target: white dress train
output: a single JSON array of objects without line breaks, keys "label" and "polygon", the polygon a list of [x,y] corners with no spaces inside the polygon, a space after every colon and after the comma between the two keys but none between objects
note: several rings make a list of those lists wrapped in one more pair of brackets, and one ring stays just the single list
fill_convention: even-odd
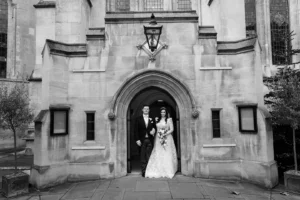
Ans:
[{"label": "white dress train", "polygon": [[[178,164],[177,159],[177,155],[172,133],[171,133],[166,136],[166,146],[164,147],[162,146],[158,137],[158,134],[156,134],[154,143],[154,147],[148,162],[145,174],[145,177],[150,178],[158,178],[162,177],[173,178],[177,170],[177,166]],[[157,125],[157,131],[158,131],[163,128],[163,129],[172,130],[174,129],[172,119],[168,118],[166,124],[165,120],[161,120]]]}]

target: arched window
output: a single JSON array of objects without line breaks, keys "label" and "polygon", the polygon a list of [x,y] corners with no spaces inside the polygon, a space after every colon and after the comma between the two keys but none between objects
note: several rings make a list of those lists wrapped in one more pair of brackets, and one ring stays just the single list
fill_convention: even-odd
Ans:
[{"label": "arched window", "polygon": [[6,0],[2,0],[1,2],[0,0],[0,78],[6,78],[7,56],[7,38],[8,20],[8,7],[7,2]]},{"label": "arched window", "polygon": [[276,65],[282,65],[290,63],[292,57],[288,55],[288,51],[290,47],[290,40],[288,36],[290,31],[289,28],[289,13],[288,0],[270,0],[270,10],[271,32],[271,38],[272,52],[272,56],[273,64]]}]

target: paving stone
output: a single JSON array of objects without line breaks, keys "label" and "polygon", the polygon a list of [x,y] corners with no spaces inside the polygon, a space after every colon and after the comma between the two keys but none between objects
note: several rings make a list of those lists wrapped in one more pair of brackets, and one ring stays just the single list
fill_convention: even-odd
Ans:
[{"label": "paving stone", "polygon": [[41,199],[39,200],[59,200],[62,196],[62,194],[56,194],[54,195],[41,195]]},{"label": "paving stone", "polygon": [[31,198],[31,195],[26,195],[22,196],[18,196],[13,198],[4,198],[7,200],[27,200]]},{"label": "paving stone", "polygon": [[35,195],[35,196],[30,197],[28,200],[39,200],[40,198],[40,197]]},{"label": "paving stone", "polygon": [[223,197],[217,197],[213,199],[216,200],[247,200],[244,198],[237,198]]},{"label": "paving stone", "polygon": [[124,196],[123,200],[156,200],[156,193],[154,192],[138,192],[130,191],[126,191]]},{"label": "paving stone", "polygon": [[127,191],[134,191],[135,189],[137,180],[140,180],[140,178],[136,177],[132,178],[123,178],[112,180],[109,186],[109,188],[116,188],[125,189]]},{"label": "paving stone", "polygon": [[91,200],[101,200],[101,199],[104,195],[105,194],[105,190],[96,190],[93,195],[90,199]]},{"label": "paving stone", "polygon": [[154,181],[151,180],[147,181],[137,181],[136,185],[136,189],[134,190],[139,191],[170,191],[169,186],[167,181]]},{"label": "paving stone", "polygon": [[[184,200],[215,200],[215,198],[208,198],[210,197],[206,198],[205,197],[203,198],[193,198],[191,199],[187,198],[189,199],[185,198]],[[178,200],[177,198],[176,200]],[[233,199],[232,198],[232,200],[233,200]]]},{"label": "paving stone", "polygon": [[263,194],[267,194],[269,193],[268,189],[264,188],[261,187],[250,183],[240,183],[243,187],[243,189],[238,189],[238,191],[242,192],[240,193],[249,194],[256,194],[258,193]]},{"label": "paving stone", "polygon": [[281,194],[278,192],[274,193],[272,193],[271,196],[272,199],[275,200],[300,200],[300,195],[294,195],[290,194],[286,196]]},{"label": "paving stone", "polygon": [[70,190],[70,189],[76,185],[75,183],[67,183],[59,185],[58,185],[54,187],[50,188],[45,191],[46,190],[42,190],[41,193],[44,191],[45,192],[51,194],[58,194],[62,193],[63,194]]},{"label": "paving stone", "polygon": [[235,189],[244,189],[244,187],[238,182],[234,182],[222,180],[205,180],[201,179],[201,180],[197,182],[197,185],[202,185],[218,187],[226,187],[226,188],[234,190]]},{"label": "paving stone", "polygon": [[173,198],[185,198],[183,199],[190,198],[204,198],[203,194],[200,191],[198,186],[194,183],[173,183],[171,184],[169,183],[171,193]]},{"label": "paving stone", "polygon": [[144,178],[140,180],[145,181],[150,181],[148,180],[153,181],[172,181],[173,180],[174,182],[174,178],[172,179],[164,177],[160,178]]},{"label": "paving stone", "polygon": [[172,197],[171,193],[169,192],[155,192],[156,199],[171,199]]},{"label": "paving stone", "polygon": [[114,188],[108,188],[105,192],[105,193],[101,200],[122,200],[124,196],[125,190],[126,189]]},{"label": "paving stone", "polygon": [[242,195],[242,197],[246,200],[268,200],[273,199],[267,196],[253,195]]},{"label": "paving stone", "polygon": [[101,180],[97,182],[99,182],[99,186],[95,189],[98,190],[106,190],[109,186],[111,182],[110,180]]},{"label": "paving stone", "polygon": [[98,182],[92,181],[90,182],[85,182],[79,183],[68,191],[62,198],[63,199],[67,199],[84,198],[90,198],[93,194],[96,189],[100,183]]},{"label": "paving stone", "polygon": [[[203,194],[204,198],[207,197],[209,197],[209,195],[202,186],[203,185],[197,185],[199,189],[199,191]],[[196,184],[197,184],[197,183],[196,182]]]},{"label": "paving stone", "polygon": [[213,187],[202,185],[204,186],[202,186],[206,193],[206,195],[210,195],[208,196],[213,197],[217,198],[215,197],[226,198],[243,198],[239,195],[235,195],[231,193],[231,191],[226,188],[222,187]]},{"label": "paving stone", "polygon": [[182,175],[177,175],[173,178],[177,181],[180,182],[198,182],[199,181],[198,178],[190,177]]}]

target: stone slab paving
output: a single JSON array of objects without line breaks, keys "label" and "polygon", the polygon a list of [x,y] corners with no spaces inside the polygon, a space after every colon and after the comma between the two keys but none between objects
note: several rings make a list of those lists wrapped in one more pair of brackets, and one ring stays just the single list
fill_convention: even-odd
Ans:
[{"label": "stone slab paving", "polygon": [[204,198],[204,196],[201,192],[199,188],[196,183],[184,182],[169,182],[170,190],[173,198]]},{"label": "stone slab paving", "polygon": [[151,179],[153,180],[146,180],[138,181],[136,182],[136,186],[135,191],[170,191],[169,186],[167,181],[159,181],[155,180]]},{"label": "stone slab paving", "polygon": [[115,188],[108,188],[105,192],[102,198],[100,199],[103,200],[123,200],[123,198],[125,193],[125,189]]},{"label": "stone slab paving", "polygon": [[[144,178],[139,175],[130,175],[125,177],[114,179],[101,180],[72,183],[67,183],[39,191],[37,190],[31,190],[31,193],[14,198],[10,198],[9,200],[85,200],[157,200],[161,199],[168,200],[174,199],[179,200],[261,200],[300,200],[300,194],[288,192],[288,196],[280,194],[285,191],[284,186],[279,187],[269,190],[250,183],[202,179],[177,175],[172,179],[161,178],[159,179],[154,179]],[[0,196],[0,200],[6,200],[6,198]],[[239,194],[233,194],[233,192],[238,192]]]},{"label": "stone slab paving", "polygon": [[90,198],[92,197],[97,187],[99,186],[100,182],[98,181],[91,181],[89,182],[82,182],[77,184],[69,190],[67,192],[61,199],[75,199]]}]

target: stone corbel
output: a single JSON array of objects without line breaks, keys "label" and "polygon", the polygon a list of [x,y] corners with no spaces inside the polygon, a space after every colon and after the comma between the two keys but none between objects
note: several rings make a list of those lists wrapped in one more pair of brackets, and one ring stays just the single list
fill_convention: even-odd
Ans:
[{"label": "stone corbel", "polygon": [[199,114],[199,111],[198,110],[194,108],[192,112],[192,116],[194,119],[198,118]]},{"label": "stone corbel", "polygon": [[108,114],[108,118],[111,120],[114,120],[116,116],[114,112],[112,111],[111,110]]},{"label": "stone corbel", "polygon": [[43,166],[35,165],[34,164],[32,168],[38,171],[40,175],[41,174],[43,174],[51,167],[49,165]]}]

